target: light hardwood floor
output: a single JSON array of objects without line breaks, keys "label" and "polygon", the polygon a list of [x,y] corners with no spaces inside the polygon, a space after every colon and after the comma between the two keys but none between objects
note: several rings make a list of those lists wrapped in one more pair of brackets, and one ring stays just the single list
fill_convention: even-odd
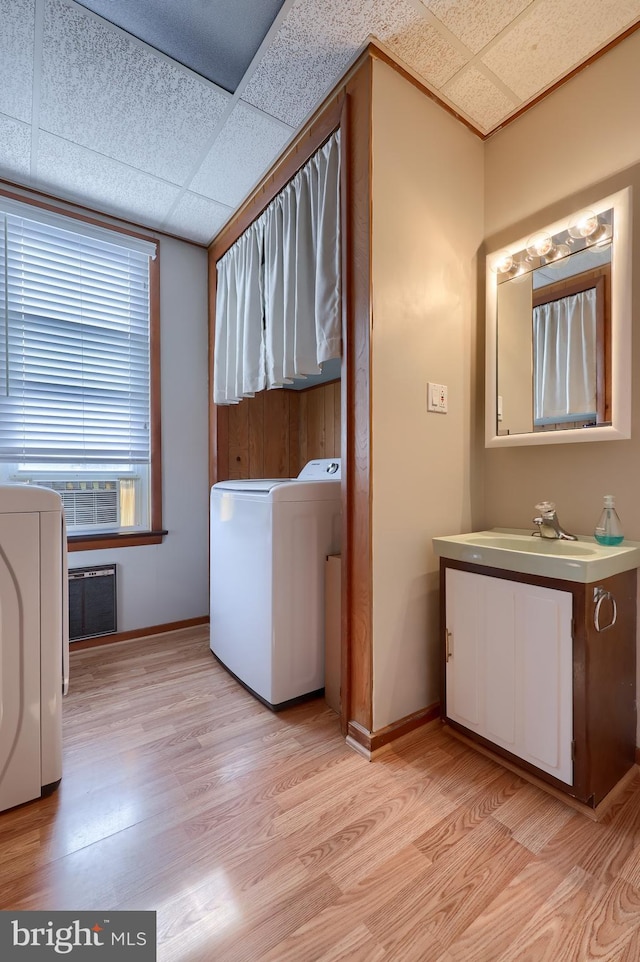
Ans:
[{"label": "light hardwood floor", "polygon": [[64,705],[65,768],[61,788],[50,797],[0,815],[0,909],[156,909],[160,962],[491,962],[637,962],[640,958],[640,778],[638,774],[601,822],[594,823],[452,738],[437,722],[405,737],[371,765],[344,745],[336,717],[320,700],[274,715],[238,686],[211,657],[205,629],[192,629],[162,637],[72,653],[72,690]]}]

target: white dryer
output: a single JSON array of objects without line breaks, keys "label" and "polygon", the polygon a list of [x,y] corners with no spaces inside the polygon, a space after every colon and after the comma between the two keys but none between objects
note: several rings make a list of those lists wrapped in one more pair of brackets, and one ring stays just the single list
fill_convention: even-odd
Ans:
[{"label": "white dryer", "polygon": [[341,544],[341,491],[339,459],[320,459],[309,462],[297,478],[227,481],[219,482],[211,488],[210,629],[210,646],[214,655],[240,682],[269,707],[276,710],[309,696],[321,695],[324,685],[324,565],[326,556],[339,553]]},{"label": "white dryer", "polygon": [[65,531],[61,497],[53,490],[25,484],[1,484],[0,489],[0,811],[38,797],[56,787],[62,776],[62,697],[68,683],[68,617]]}]

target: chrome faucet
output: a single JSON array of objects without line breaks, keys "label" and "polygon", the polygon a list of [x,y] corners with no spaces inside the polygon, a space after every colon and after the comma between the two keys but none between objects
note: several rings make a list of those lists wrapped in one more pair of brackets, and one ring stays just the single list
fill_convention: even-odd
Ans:
[{"label": "chrome faucet", "polygon": [[545,501],[535,505],[536,510],[541,513],[532,519],[537,528],[531,535],[542,537],[548,539],[561,539],[573,541],[578,539],[576,536],[565,531],[559,523],[556,512],[554,502]]}]

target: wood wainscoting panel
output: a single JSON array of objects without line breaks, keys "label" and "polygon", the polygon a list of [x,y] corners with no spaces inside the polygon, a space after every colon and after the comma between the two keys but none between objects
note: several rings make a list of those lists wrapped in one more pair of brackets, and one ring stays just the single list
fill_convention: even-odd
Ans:
[{"label": "wood wainscoting panel", "polygon": [[246,478],[250,478],[249,425],[249,404],[244,401],[238,404],[229,406],[228,421],[228,436],[229,452],[228,456],[229,474],[229,479],[233,480]]},{"label": "wood wainscoting panel", "polygon": [[[252,477],[292,477],[291,468],[290,410],[292,400],[290,396],[292,392],[283,390],[272,390],[261,393],[264,400],[264,437],[263,441],[264,455],[264,463],[261,469],[263,474],[252,474]],[[250,399],[247,403],[252,405],[259,398],[257,394],[255,399]]]},{"label": "wood wainscoting panel", "polygon": [[264,478],[269,476],[264,467],[265,461],[265,392],[259,392],[246,407],[248,412],[248,454],[247,467],[250,478]]},{"label": "wood wainscoting panel", "polygon": [[301,423],[301,441],[304,445],[302,456],[305,463],[318,455],[311,453],[315,451],[324,451],[325,434],[324,429],[324,395],[317,391],[309,391],[300,397],[301,402],[306,401],[306,419],[300,411]]},{"label": "wood wainscoting panel", "polygon": [[[226,431],[218,431],[218,447],[225,442],[228,450],[218,455],[218,465],[228,464],[228,479],[296,477],[307,462],[315,458],[339,457],[341,440],[340,403],[341,384],[338,380],[299,391],[281,389],[261,392],[253,398],[248,398],[226,408]],[[218,480],[226,479],[219,475]]]}]

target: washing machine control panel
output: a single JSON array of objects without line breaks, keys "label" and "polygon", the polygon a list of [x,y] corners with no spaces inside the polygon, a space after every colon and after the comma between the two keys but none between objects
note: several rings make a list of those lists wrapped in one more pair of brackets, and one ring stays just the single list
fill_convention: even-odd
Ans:
[{"label": "washing machine control panel", "polygon": [[305,465],[298,476],[297,480],[341,480],[341,460],[338,458],[322,458],[310,461]]}]

